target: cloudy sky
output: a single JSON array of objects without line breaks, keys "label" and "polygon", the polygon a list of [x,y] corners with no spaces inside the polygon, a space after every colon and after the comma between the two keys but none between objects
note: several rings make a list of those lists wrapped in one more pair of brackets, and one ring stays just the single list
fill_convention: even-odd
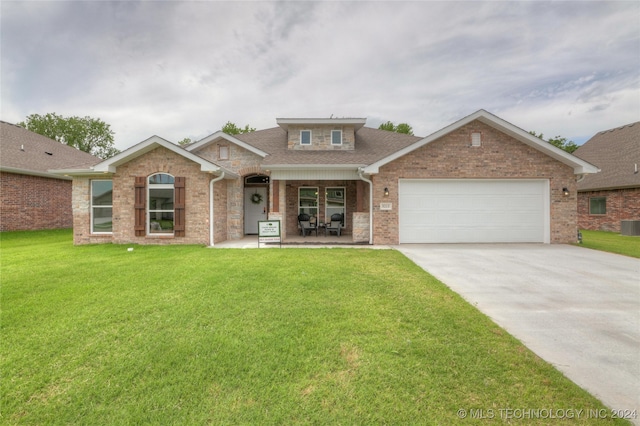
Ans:
[{"label": "cloudy sky", "polygon": [[640,1],[539,2],[482,1],[460,2],[414,1],[340,2],[99,1],[4,1],[0,2],[1,30],[1,90],[0,119],[16,123],[32,113],[98,117],[112,126],[118,149],[126,148],[155,134],[175,142],[187,137],[199,139],[220,129],[228,121],[261,129],[275,127],[277,117],[367,117],[367,126],[376,127],[384,121],[409,122],[417,136],[426,136],[479,109],[485,109],[526,130],[541,132],[547,137],[560,135],[581,144],[597,132],[640,120]]}]

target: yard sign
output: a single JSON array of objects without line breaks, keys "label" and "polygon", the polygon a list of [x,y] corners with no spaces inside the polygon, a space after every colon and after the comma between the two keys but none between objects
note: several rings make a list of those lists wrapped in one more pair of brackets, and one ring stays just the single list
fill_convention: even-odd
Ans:
[{"label": "yard sign", "polygon": [[261,243],[269,243],[276,242],[281,243],[281,233],[280,220],[273,220],[269,221],[258,221],[258,225],[259,247]]}]

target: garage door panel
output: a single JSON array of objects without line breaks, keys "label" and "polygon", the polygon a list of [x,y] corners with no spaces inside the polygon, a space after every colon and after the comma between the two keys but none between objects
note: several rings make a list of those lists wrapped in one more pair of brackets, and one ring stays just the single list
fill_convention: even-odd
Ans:
[{"label": "garage door panel", "polygon": [[546,224],[545,215],[548,215],[548,203],[544,201],[548,194],[548,180],[400,180],[399,191],[400,243],[485,242],[545,242]]},{"label": "garage door panel", "polygon": [[526,196],[521,196],[511,196],[509,199],[509,207],[519,208],[519,207],[523,210],[541,210],[540,201],[540,195],[532,196],[533,195]]},{"label": "garage door panel", "polygon": [[486,198],[485,201],[485,205],[489,206],[493,209],[504,209],[509,208],[510,204],[512,201],[509,199],[493,195],[491,196]]}]

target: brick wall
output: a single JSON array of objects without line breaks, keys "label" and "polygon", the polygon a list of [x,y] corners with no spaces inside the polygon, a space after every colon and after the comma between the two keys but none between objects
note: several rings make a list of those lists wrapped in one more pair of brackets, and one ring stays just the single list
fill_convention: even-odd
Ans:
[{"label": "brick wall", "polygon": [[[355,127],[352,125],[341,126],[327,125],[289,125],[288,130],[288,149],[299,150],[320,150],[324,151],[337,150],[355,150]],[[300,145],[300,130],[311,130],[312,136],[311,145]],[[342,145],[333,145],[331,142],[331,130],[342,130]]]},{"label": "brick wall", "polygon": [[352,220],[352,213],[356,210],[357,200],[356,181],[332,181],[326,180],[314,182],[310,181],[301,181],[292,180],[288,181],[281,181],[281,186],[286,182],[285,202],[286,222],[286,232],[290,235],[298,235],[298,223],[297,219],[298,213],[298,188],[305,186],[318,188],[318,216],[323,222],[325,219],[325,188],[330,187],[345,187],[345,192],[346,210],[344,227],[341,231],[342,235],[351,235],[353,227]]},{"label": "brick wall", "polygon": [[[79,244],[108,242],[121,243],[152,244],[209,244],[209,181],[216,176],[201,172],[199,165],[167,149],[160,147],[123,165],[118,166],[117,171],[112,177],[113,183],[113,235],[91,235],[90,230],[90,178],[74,178],[73,193],[74,227],[74,243]],[[185,237],[153,236],[136,237],[134,227],[134,182],[136,176],[148,176],[155,173],[167,173],[177,177],[186,177]],[[227,182],[223,180],[215,183],[214,190],[215,233],[214,242],[227,240],[227,219],[226,215],[227,197]]]},{"label": "brick wall", "polygon": [[[227,239],[234,240],[243,238],[244,234],[244,176],[259,173],[265,173],[259,168],[261,157],[243,148],[225,141],[212,143],[195,152],[194,153],[240,175],[241,179],[225,180],[227,195],[226,199],[227,223]],[[229,148],[229,160],[224,160],[219,158],[219,146],[225,146]]]},{"label": "brick wall", "polygon": [[[398,179],[407,178],[508,178],[549,179],[550,185],[551,243],[566,243],[575,241],[577,232],[577,202],[576,179],[571,168],[493,128],[478,121],[474,121],[441,138],[406,155],[382,167],[379,174],[373,176],[374,188],[374,244],[399,244],[398,195]],[[474,132],[482,132],[482,147],[470,147],[470,135]],[[381,202],[393,202],[393,210],[382,211],[378,208]],[[562,187],[567,187],[571,194],[567,197],[563,196]],[[385,198],[382,189],[389,187],[390,196]]]},{"label": "brick wall", "polygon": [[369,219],[370,221],[369,213],[365,212],[353,212],[353,233],[352,238],[353,242],[369,242]]},{"label": "brick wall", "polygon": [[72,182],[67,180],[0,172],[0,231],[34,230],[66,228],[71,228],[73,224],[71,203],[72,197]]},{"label": "brick wall", "polygon": [[[578,225],[580,229],[620,232],[621,224],[621,220],[640,220],[640,188],[630,188],[613,190],[580,192],[578,196]],[[606,197],[606,214],[602,215],[593,215],[589,214],[589,199],[593,197]]]}]

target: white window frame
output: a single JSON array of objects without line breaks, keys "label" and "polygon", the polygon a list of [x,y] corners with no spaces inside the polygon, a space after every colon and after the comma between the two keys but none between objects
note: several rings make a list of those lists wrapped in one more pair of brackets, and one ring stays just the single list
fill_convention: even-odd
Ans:
[{"label": "white window frame", "polygon": [[[331,130],[331,145],[335,146],[342,145],[343,143],[343,135],[342,130]],[[337,143],[334,142],[334,133],[340,134],[338,139],[340,141]]]},{"label": "white window frame", "polygon": [[[168,173],[161,172],[150,175],[147,179],[146,200],[146,232],[148,236],[170,235],[174,235],[175,230],[175,176]],[[173,193],[173,209],[170,210],[166,209],[150,209],[151,198],[150,193],[152,189],[172,189]],[[156,213],[160,213],[171,212],[173,215],[173,229],[169,232],[151,232],[151,212]],[[158,175],[167,175],[173,177],[174,183],[168,184],[154,184],[150,183],[151,178]]]},{"label": "white window frame", "polygon": [[[310,213],[304,212],[308,215],[314,217],[318,217],[319,211],[319,202],[318,198],[319,196],[318,187],[302,186],[298,188],[298,215],[303,214],[302,209],[311,210],[315,209],[315,213]],[[300,194],[301,194],[301,190],[315,190],[315,206],[303,206],[301,203],[302,198]]]},{"label": "white window frame", "polygon": [[[97,179],[95,180],[91,180],[90,185],[90,201],[91,205],[90,212],[90,222],[91,234],[102,234],[106,235],[113,234],[113,181],[110,179]],[[95,182],[111,182],[112,198],[112,205],[94,205],[94,190],[93,183]],[[108,231],[104,232],[94,230],[94,209],[98,209],[105,208],[110,208],[112,212],[112,231]]]},{"label": "white window frame", "polygon": [[[304,130],[300,130],[300,145],[307,146],[312,145],[312,130],[306,129],[302,129]],[[309,135],[309,142],[307,143],[303,143],[303,133],[308,133]]]},{"label": "white window frame", "polygon": [[[343,229],[346,225],[346,208],[347,204],[346,193],[346,187],[335,186],[337,187],[325,187],[325,223],[330,223],[331,219],[331,215],[337,213],[342,213],[343,220],[341,225]],[[342,191],[343,198],[343,207],[341,212],[335,211],[337,207],[333,206],[330,207],[328,203],[329,199],[328,195],[330,190]],[[329,209],[333,210],[329,213]]]}]

